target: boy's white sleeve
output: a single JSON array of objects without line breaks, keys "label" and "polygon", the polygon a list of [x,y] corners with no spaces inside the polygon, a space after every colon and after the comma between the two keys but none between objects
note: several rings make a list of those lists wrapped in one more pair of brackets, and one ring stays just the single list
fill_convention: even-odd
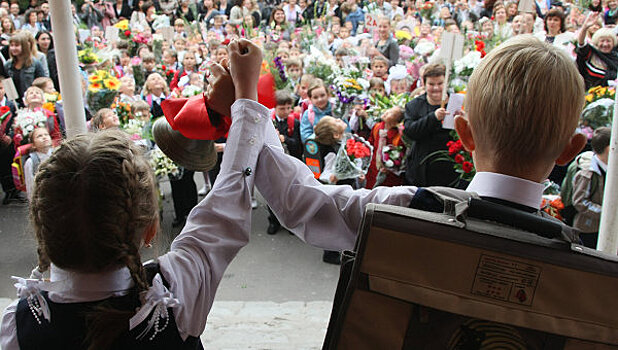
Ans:
[{"label": "boy's white sleeve", "polygon": [[364,189],[354,190],[348,185],[340,186],[324,185],[315,179],[313,174],[304,163],[286,154],[272,141],[275,134],[274,127],[271,125],[266,127],[265,145],[259,156],[255,179],[256,186],[283,226],[287,228],[309,244],[322,248],[332,250],[353,249],[361,221],[368,203],[381,203],[407,207],[416,192],[416,186],[381,187],[371,190]]},{"label": "boy's white sleeve", "polygon": [[266,124],[272,127],[267,108],[253,101],[247,100],[237,100],[232,107],[232,120],[221,167],[216,183],[205,199],[192,210],[182,231],[171,245],[171,251],[159,259],[162,275],[170,283],[170,290],[182,304],[173,310],[181,337],[185,339],[189,336],[199,337],[204,330],[207,317],[212,305],[216,290],[226,268],[241,248],[248,243],[251,225],[251,196],[250,191],[253,186],[258,155],[264,143],[264,128]]}]

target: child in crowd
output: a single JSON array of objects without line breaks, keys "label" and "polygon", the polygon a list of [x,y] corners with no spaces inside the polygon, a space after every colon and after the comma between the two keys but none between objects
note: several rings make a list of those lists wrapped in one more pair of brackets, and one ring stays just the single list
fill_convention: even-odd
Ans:
[{"label": "child in crowd", "polygon": [[52,79],[47,77],[40,77],[33,80],[32,86],[35,86],[39,88],[44,92],[45,102],[50,102],[54,103],[58,100],[59,94],[56,90]]},{"label": "child in crowd", "polygon": [[184,21],[182,18],[178,18],[174,20],[174,26],[175,36],[178,37],[186,38],[187,36],[186,32],[185,31]]},{"label": "child in crowd", "polygon": [[142,63],[143,75],[144,79],[147,80],[149,75],[156,72],[155,66],[156,64],[155,54],[148,52],[143,55],[142,59]]},{"label": "child in crowd", "polygon": [[374,77],[369,80],[369,92],[372,97],[381,96],[385,96],[386,93],[385,88],[385,83],[383,79],[378,77]]},{"label": "child in crowd", "polygon": [[32,146],[30,150],[29,156],[24,165],[24,174],[26,189],[28,195],[28,199],[32,199],[34,188],[34,178],[42,161],[45,160],[51,156],[52,148],[52,142],[48,130],[44,127],[39,127],[34,129],[30,135],[30,142]]},{"label": "child in crowd", "polygon": [[321,79],[316,79],[309,88],[307,93],[311,103],[308,108],[301,117],[300,128],[301,139],[304,144],[309,137],[314,133],[314,127],[323,116],[332,115],[332,105],[329,100],[330,96],[328,90]]},{"label": "child in crowd", "polygon": [[163,116],[163,111],[160,106],[162,101],[166,99],[170,95],[170,91],[166,81],[161,75],[157,73],[152,73],[146,81],[142,92],[143,98],[151,107],[151,113],[154,119]]},{"label": "child in crowd", "polygon": [[596,250],[597,245],[602,207],[603,198],[609,153],[609,147],[611,135],[611,129],[607,127],[602,127],[595,130],[590,142],[594,153],[588,167],[579,170],[575,175],[573,182],[573,193],[572,197],[573,205],[577,212],[575,215],[573,226],[581,231],[580,238],[585,246]]},{"label": "child in crowd", "polygon": [[[240,131],[249,123],[256,124],[255,117],[263,130],[270,123],[268,110],[256,103],[261,54],[258,47],[248,42],[243,42],[248,53],[241,53],[240,44],[232,44],[232,64],[239,69],[232,72],[238,100],[232,109],[233,120],[229,135],[230,147],[244,146],[242,151],[225,152],[220,174],[221,181],[216,183],[208,198],[193,210],[185,228],[171,245],[170,252],[158,258],[156,262],[145,266],[141,264],[140,248],[151,245],[159,227],[159,210],[152,171],[141,153],[125,134],[118,131],[108,131],[80,135],[66,142],[39,168],[30,208],[35,234],[38,242],[39,264],[30,280],[18,279],[20,299],[10,305],[4,313],[0,331],[0,343],[4,349],[29,348],[89,348],[96,349],[119,348],[202,348],[199,337],[203,333],[216,290],[226,268],[238,251],[249,242],[251,213],[249,191],[253,184],[253,177],[243,176],[246,167],[254,168],[259,150],[263,147],[263,142],[247,147],[250,136]],[[50,279],[43,279],[43,273],[50,270]]]},{"label": "child in crowd", "polygon": [[382,56],[375,56],[371,61],[371,70],[373,74],[373,77],[381,78],[382,80],[386,81],[388,78],[389,60]]},{"label": "child in crowd", "polygon": [[120,93],[119,97],[119,101],[125,103],[132,103],[136,101],[140,100],[140,96],[135,94],[135,81],[132,77],[127,75],[119,79],[120,83],[119,92]]},{"label": "child in crowd", "polygon": [[170,84],[170,89],[174,90],[174,89],[178,88],[182,89],[184,86],[189,84],[190,74],[196,72],[197,72],[197,60],[194,52],[189,51],[186,52],[182,61],[183,66],[180,70],[176,72],[172,81]]},{"label": "child in crowd", "polygon": [[110,129],[115,129],[119,128],[120,124],[119,118],[115,111],[109,108],[102,108],[95,114],[91,121],[91,127],[93,131],[98,131]]},{"label": "child in crowd", "polygon": [[[401,166],[406,153],[406,149],[401,137],[399,126],[404,117],[403,109],[399,107],[394,107],[387,110],[381,117],[382,121],[376,124],[372,129],[369,141],[374,148],[374,152],[370,167],[366,177],[366,188],[371,189],[378,185],[383,186],[390,186],[388,187],[403,185],[404,182],[403,173]],[[383,150],[385,146],[403,148],[398,152],[401,158],[390,160],[394,163],[390,166],[383,157]],[[380,183],[375,182],[378,177],[385,177]],[[382,172],[381,176],[377,175]]]},{"label": "child in crowd", "polygon": [[223,38],[225,34],[224,21],[224,17],[221,15],[216,15],[213,20],[214,24],[213,25],[209,30],[210,31],[216,33],[219,39]]},{"label": "child in crowd", "polygon": [[295,112],[302,116],[302,115],[307,109],[310,102],[309,97],[307,92],[309,88],[315,79],[314,75],[308,74],[303,74],[300,79],[294,90],[296,98],[295,108]]},{"label": "child in crowd", "polygon": [[45,103],[44,91],[35,86],[30,86],[25,92],[24,100],[27,110],[35,112],[39,111],[45,114],[47,121],[46,126],[51,136],[53,145],[55,146],[59,145],[62,139],[62,128],[55,113],[43,108],[43,104]]},{"label": "child in crowd", "polygon": [[180,63],[178,61],[178,57],[176,52],[172,50],[168,49],[167,49],[163,51],[162,58],[163,63],[166,67],[166,69],[176,71],[178,71],[181,67]]},{"label": "child in crowd", "polygon": [[139,120],[147,122],[151,120],[151,116],[150,107],[146,102],[142,100],[138,100],[131,105],[131,112],[134,117]]},{"label": "child in crowd", "polygon": [[176,37],[174,40],[174,49],[177,55],[177,57],[179,62],[183,62],[183,59],[186,52],[186,48],[187,44],[186,40],[182,37]]},{"label": "child in crowd", "polygon": [[290,58],[285,61],[285,65],[286,71],[288,78],[291,82],[293,89],[297,86],[300,81],[301,76],[303,71],[302,61],[297,58]]},{"label": "child in crowd", "polygon": [[228,58],[228,54],[227,47],[223,45],[219,45],[216,49],[214,57],[214,62],[221,64],[221,63],[224,58]]}]

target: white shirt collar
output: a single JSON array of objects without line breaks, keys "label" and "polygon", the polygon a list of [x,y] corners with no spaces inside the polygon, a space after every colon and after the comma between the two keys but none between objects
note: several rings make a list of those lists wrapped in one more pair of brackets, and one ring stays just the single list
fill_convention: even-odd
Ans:
[{"label": "white shirt collar", "polygon": [[537,209],[541,206],[544,188],[543,184],[538,183],[520,178],[515,177],[502,174],[487,172],[477,172],[473,179],[465,191],[477,193],[480,197],[489,197],[504,200]]},{"label": "white shirt collar", "polygon": [[51,300],[55,302],[67,303],[97,301],[111,297],[126,295],[134,284],[128,268],[124,267],[113,271],[98,273],[83,273],[64,270],[52,264],[50,268],[50,280],[54,285],[49,294]]}]

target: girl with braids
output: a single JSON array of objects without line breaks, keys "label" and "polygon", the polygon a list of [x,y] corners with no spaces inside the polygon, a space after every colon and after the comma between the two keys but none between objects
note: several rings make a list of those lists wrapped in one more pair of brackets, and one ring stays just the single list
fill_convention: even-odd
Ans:
[{"label": "girl with braids", "polygon": [[[39,263],[30,279],[16,278],[20,298],[4,311],[0,331],[0,347],[6,350],[17,349],[202,349],[199,337],[204,330],[208,313],[212,305],[217,287],[227,266],[237,253],[249,240],[250,229],[252,173],[268,127],[272,128],[269,110],[257,103],[257,83],[262,60],[260,48],[245,40],[230,43],[231,71],[219,65],[213,65],[207,96],[210,108],[233,119],[219,177],[211,192],[191,213],[183,230],[173,242],[169,252],[146,266],[141,264],[140,248],[151,244],[159,225],[158,207],[153,174],[140,149],[121,131],[109,130],[78,136],[66,141],[45,161],[40,164],[30,209],[30,216],[38,243]],[[245,131],[256,126],[265,130],[254,135]],[[50,275],[48,280],[41,277],[47,270]]]}]

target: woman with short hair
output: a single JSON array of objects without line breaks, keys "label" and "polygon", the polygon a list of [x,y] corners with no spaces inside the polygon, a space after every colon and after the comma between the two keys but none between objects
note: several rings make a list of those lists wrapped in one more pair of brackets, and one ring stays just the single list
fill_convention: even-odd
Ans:
[{"label": "woman with short hair", "polygon": [[576,62],[580,73],[584,79],[586,89],[596,86],[607,86],[609,81],[616,79],[618,67],[618,55],[612,50],[616,45],[617,39],[612,29],[606,28],[601,28],[594,33],[591,43],[585,43],[587,30],[597,21],[598,13],[591,15],[581,28],[578,40],[578,46],[576,50],[577,56]]}]

